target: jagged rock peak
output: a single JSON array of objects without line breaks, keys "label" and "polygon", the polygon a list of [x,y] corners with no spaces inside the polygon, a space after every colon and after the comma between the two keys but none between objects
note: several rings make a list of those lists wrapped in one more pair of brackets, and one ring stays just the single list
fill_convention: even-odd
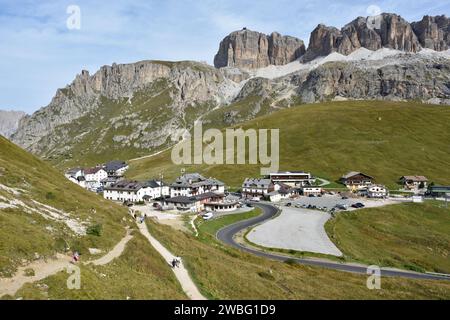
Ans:
[{"label": "jagged rock peak", "polygon": [[297,38],[289,36],[284,36],[275,32],[269,35],[254,31],[245,28],[241,30],[233,32],[222,40],[220,44],[219,50],[214,59],[214,64],[216,68],[229,67],[236,67],[246,69],[253,69],[265,67],[272,65],[283,65],[296,60],[302,56],[305,52],[305,46],[303,41]]},{"label": "jagged rock peak", "polygon": [[421,21],[412,23],[412,27],[418,38],[422,46],[422,47],[438,51],[444,51],[450,49],[450,18],[448,18],[444,15],[432,17],[427,15],[423,17]]},{"label": "jagged rock peak", "polygon": [[409,23],[399,15],[387,13],[384,13],[376,17],[359,17],[348,24],[340,30],[333,27],[328,27],[321,24],[312,32],[308,49],[304,57],[304,61],[310,61],[320,56],[325,56],[333,52],[337,52],[342,54],[347,55],[360,48],[365,48],[371,50],[377,50],[383,48],[387,48],[410,52],[417,52],[421,48],[420,43],[413,29]]}]

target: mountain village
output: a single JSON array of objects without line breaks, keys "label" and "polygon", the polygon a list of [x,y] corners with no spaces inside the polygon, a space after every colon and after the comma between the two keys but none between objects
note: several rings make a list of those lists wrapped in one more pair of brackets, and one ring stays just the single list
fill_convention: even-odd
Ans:
[{"label": "mountain village", "polygon": [[[245,201],[252,201],[256,202],[265,201],[276,203],[307,197],[311,198],[339,194],[344,201],[350,197],[356,199],[408,199],[414,202],[422,202],[424,197],[445,198],[450,196],[450,186],[439,186],[429,185],[428,179],[423,176],[403,176],[399,178],[399,194],[391,194],[387,187],[376,183],[375,178],[365,173],[355,171],[347,173],[340,178],[339,183],[348,191],[337,191],[327,190],[328,181],[314,177],[311,173],[300,171],[289,171],[273,173],[266,177],[252,178],[247,178],[243,181],[241,189],[236,192],[229,192],[225,183],[211,177],[207,178],[198,173],[184,173],[171,183],[167,183],[160,178],[144,181],[136,181],[128,180],[123,177],[130,166],[124,161],[115,160],[92,168],[73,168],[65,172],[66,178],[83,188],[103,195],[105,199],[125,204],[130,206],[136,204],[151,204],[159,210],[176,210],[180,212],[197,213],[220,212],[232,212],[243,206]],[[319,207],[319,209],[326,211],[346,210],[350,207],[337,201],[334,206],[329,208]],[[359,207],[354,205],[353,208],[363,208],[363,204],[359,202]]]}]

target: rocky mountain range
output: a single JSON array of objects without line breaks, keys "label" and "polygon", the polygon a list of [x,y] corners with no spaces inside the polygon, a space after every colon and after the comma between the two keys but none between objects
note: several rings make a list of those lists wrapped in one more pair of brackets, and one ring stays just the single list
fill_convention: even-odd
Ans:
[{"label": "rocky mountain range", "polygon": [[283,65],[296,60],[304,55],[306,49],[303,41],[294,37],[288,36],[283,36],[275,32],[270,35],[267,35],[244,28],[243,30],[234,32],[221,41],[219,50],[214,59],[214,64],[216,68],[227,67],[236,67],[253,69],[266,67],[269,65]]},{"label": "rocky mountain range", "polygon": [[411,24],[396,14],[383,14],[375,18],[358,18],[340,29],[320,25],[312,32],[308,49],[300,39],[275,33],[268,35],[246,29],[234,32],[224,38],[214,59],[215,66],[194,62],[143,61],[130,64],[115,64],[103,67],[93,75],[84,70],[65,89],[59,89],[48,106],[21,120],[18,130],[11,138],[14,142],[31,151],[64,167],[82,162],[93,164],[116,157],[126,159],[146,155],[173,145],[191,128],[195,120],[201,119],[209,126],[222,127],[248,120],[295,104],[347,99],[414,100],[437,104],[450,104],[450,80],[449,19],[444,16],[424,17],[422,21]]},{"label": "rocky mountain range", "polygon": [[3,137],[9,138],[17,129],[19,125],[19,121],[26,115],[24,112],[18,111],[6,111],[0,110],[0,135],[5,136]]}]

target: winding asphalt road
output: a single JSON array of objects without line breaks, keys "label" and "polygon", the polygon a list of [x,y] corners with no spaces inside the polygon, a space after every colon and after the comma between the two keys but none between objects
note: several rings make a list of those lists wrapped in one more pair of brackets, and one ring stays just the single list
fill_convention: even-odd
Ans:
[{"label": "winding asphalt road", "polygon": [[[323,267],[340,271],[342,271],[363,274],[367,275],[367,266],[333,262],[333,261],[310,259],[294,258],[267,252],[245,246],[235,241],[234,236],[241,231],[250,227],[255,226],[273,218],[278,214],[278,208],[268,204],[258,203],[253,204],[263,210],[263,212],[260,216],[246,220],[241,221],[223,228],[218,231],[216,235],[217,239],[230,246],[257,256],[269,259],[283,262],[289,260],[293,260],[300,264],[306,265]],[[419,273],[408,271],[385,269],[381,268],[381,276],[396,277],[403,277],[416,279],[435,280],[450,280],[450,276],[444,275],[423,273]]]}]

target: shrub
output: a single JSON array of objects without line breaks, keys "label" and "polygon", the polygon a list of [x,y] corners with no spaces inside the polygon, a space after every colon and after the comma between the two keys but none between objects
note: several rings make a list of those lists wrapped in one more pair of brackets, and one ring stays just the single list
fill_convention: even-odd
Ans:
[{"label": "shrub", "polygon": [[47,192],[46,197],[47,200],[53,200],[57,197],[51,192]]},{"label": "shrub", "polygon": [[287,259],[284,263],[288,264],[289,265],[294,266],[298,265],[298,264],[295,259]]},{"label": "shrub", "polygon": [[273,275],[268,272],[258,272],[258,275],[262,278],[267,280],[274,281],[275,279]]},{"label": "shrub", "polygon": [[35,272],[32,268],[28,268],[24,270],[24,272],[25,276],[30,277],[35,276]]},{"label": "shrub", "polygon": [[102,230],[102,226],[101,224],[97,224],[88,227],[86,233],[89,235],[97,236],[101,236]]}]

